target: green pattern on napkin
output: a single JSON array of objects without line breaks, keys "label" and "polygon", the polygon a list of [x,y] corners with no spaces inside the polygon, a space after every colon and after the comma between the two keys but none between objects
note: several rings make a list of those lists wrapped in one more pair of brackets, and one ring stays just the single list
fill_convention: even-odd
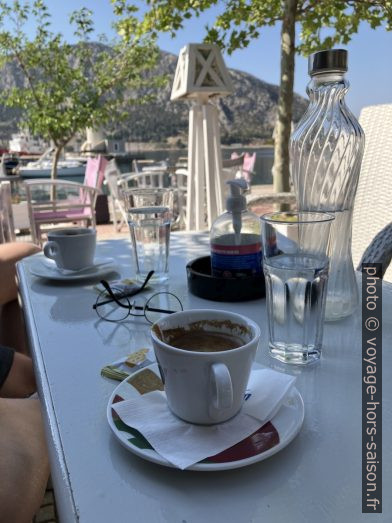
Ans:
[{"label": "green pattern on napkin", "polygon": [[119,418],[117,419],[112,419],[117,429],[121,431],[126,432],[130,434],[135,437],[128,439],[132,444],[141,449],[154,449],[143,436],[140,432],[128,426]]}]

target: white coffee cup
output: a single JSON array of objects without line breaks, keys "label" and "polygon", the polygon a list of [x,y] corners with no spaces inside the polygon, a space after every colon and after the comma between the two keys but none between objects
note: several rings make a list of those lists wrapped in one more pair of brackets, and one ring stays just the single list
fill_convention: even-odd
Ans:
[{"label": "white coffee cup", "polygon": [[[186,421],[198,424],[212,424],[226,421],[238,413],[244,401],[244,395],[260,337],[260,329],[256,323],[242,315],[222,310],[199,309],[174,313],[162,318],[153,325],[151,332],[153,346],[164,384],[168,405],[174,414]],[[243,343],[236,348],[216,352],[209,349],[205,351],[188,350],[171,345],[176,343],[174,332],[195,332],[191,329],[198,329],[219,334],[219,333],[240,338]]]},{"label": "white coffee cup", "polygon": [[44,246],[44,253],[46,257],[54,260],[58,268],[69,270],[80,270],[93,265],[96,245],[96,230],[89,228],[78,228],[74,227],[52,231],[48,233],[48,241]]}]

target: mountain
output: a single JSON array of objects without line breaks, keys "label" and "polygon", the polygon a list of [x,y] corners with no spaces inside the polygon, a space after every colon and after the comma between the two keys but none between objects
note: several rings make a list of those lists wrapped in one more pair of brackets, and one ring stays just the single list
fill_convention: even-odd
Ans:
[{"label": "mountain", "polygon": [[[247,73],[231,69],[229,71],[235,92],[231,96],[221,97],[217,100],[220,122],[222,143],[248,143],[271,139],[276,116],[279,87],[263,81]],[[135,142],[146,142],[187,143],[189,102],[181,101],[170,102],[171,81],[157,92],[153,103],[131,107],[129,119],[108,131],[111,135]],[[0,106],[0,140],[7,140],[13,132],[18,130],[20,111]],[[15,64],[10,62],[0,72],[0,90],[15,85],[22,85],[23,79]],[[162,51],[156,73],[174,78],[178,56]],[[294,98],[293,115],[294,121],[298,121],[306,108],[307,101],[295,93]]]},{"label": "mountain", "polygon": [[[271,139],[276,118],[279,87],[263,81],[247,73],[232,69],[228,69],[233,85],[234,91],[232,95],[218,98],[217,103],[219,114],[222,143],[247,143]],[[176,137],[186,143],[187,139],[190,103],[185,101],[170,101],[170,96],[172,84],[170,83],[160,90],[154,103],[135,107],[130,110],[131,116],[128,129],[132,141],[161,141],[168,140],[172,141]],[[159,64],[156,69],[157,73],[161,75],[165,74],[173,79],[178,57],[162,50]],[[293,117],[294,123],[298,121],[307,107],[308,101],[295,93],[293,107]],[[122,126],[123,136],[127,134],[126,126]]]}]

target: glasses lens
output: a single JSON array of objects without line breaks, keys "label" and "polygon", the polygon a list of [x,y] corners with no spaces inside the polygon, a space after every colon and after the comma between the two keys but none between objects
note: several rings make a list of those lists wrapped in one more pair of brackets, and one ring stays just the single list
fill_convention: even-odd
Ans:
[{"label": "glasses lens", "polygon": [[182,311],[183,307],[181,302],[179,298],[175,295],[171,293],[167,292],[160,292],[151,296],[147,301],[145,307],[144,313],[146,318],[148,322],[152,324],[154,323],[164,316],[171,313]]},{"label": "glasses lens", "polygon": [[107,292],[106,290],[101,292],[98,297],[96,303],[95,309],[100,318],[107,321],[116,322],[124,320],[128,316],[131,305],[128,298],[122,296],[123,294],[123,290],[119,288],[113,287],[111,289],[113,293],[117,298],[118,302],[114,301]]}]

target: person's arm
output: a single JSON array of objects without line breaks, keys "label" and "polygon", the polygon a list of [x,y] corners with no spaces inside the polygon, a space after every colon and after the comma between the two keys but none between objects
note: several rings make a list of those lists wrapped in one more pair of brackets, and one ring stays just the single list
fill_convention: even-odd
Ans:
[{"label": "person's arm", "polygon": [[40,252],[40,248],[38,246],[31,243],[23,242],[11,242],[11,243],[0,244],[0,305],[5,304],[17,298],[17,294],[16,271],[15,267],[17,262],[28,256]]},{"label": "person's arm", "polygon": [[0,344],[13,347],[17,352],[21,352],[25,354],[29,353],[28,346],[26,338],[22,312],[17,300],[18,289],[16,278],[16,263],[26,257],[35,254],[40,251],[39,247],[31,243],[23,242],[9,242],[11,243],[0,244]]},{"label": "person's arm", "polygon": [[24,523],[30,521],[41,505],[49,475],[49,466],[43,426],[40,409],[39,401],[34,399],[8,399],[0,398],[0,523]]},{"label": "person's arm", "polygon": [[0,397],[7,398],[24,398],[32,394],[36,391],[36,386],[32,362],[31,358],[19,353],[18,353],[7,347],[0,346]]}]

